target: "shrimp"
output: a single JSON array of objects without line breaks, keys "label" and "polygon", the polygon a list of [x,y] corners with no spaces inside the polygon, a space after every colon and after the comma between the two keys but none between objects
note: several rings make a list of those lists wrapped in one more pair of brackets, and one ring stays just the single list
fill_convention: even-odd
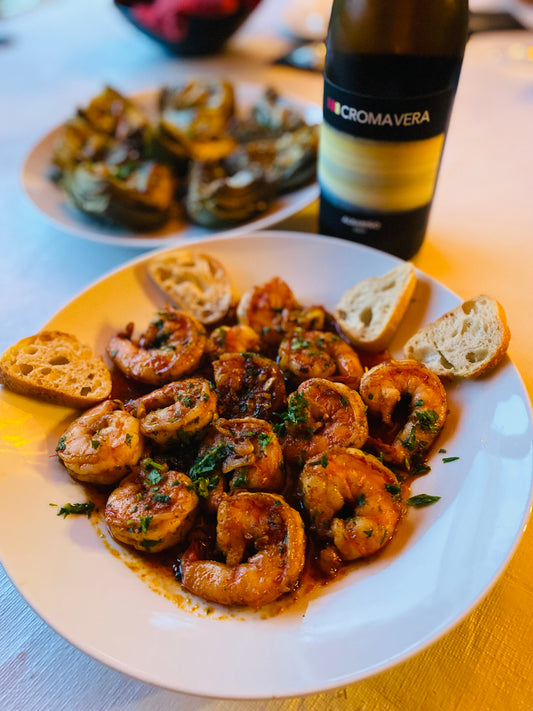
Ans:
[{"label": "shrimp", "polygon": [[219,414],[229,418],[249,416],[264,419],[268,419],[285,404],[286,394],[285,383],[281,371],[275,362],[266,357],[251,353],[228,353],[222,355],[217,361],[213,362],[214,377],[218,394]]},{"label": "shrimp", "polygon": [[350,345],[339,336],[331,332],[296,328],[282,340],[278,353],[278,363],[281,369],[294,375],[300,382],[309,378],[319,377],[343,382],[354,389],[358,388],[363,371],[361,363],[358,356]]},{"label": "shrimp", "polygon": [[158,317],[150,323],[146,331],[136,341],[132,337],[134,326],[132,322],[128,324],[125,331],[111,338],[107,348],[107,353],[113,362],[126,376],[143,383],[159,386],[177,379],[194,371],[199,364],[205,349],[206,337],[203,325],[193,317],[185,313],[168,307],[166,310],[158,312]]},{"label": "shrimp", "polygon": [[265,344],[277,347],[281,341],[285,332],[285,325],[291,311],[298,309],[299,305],[290,287],[278,276],[261,286],[257,286],[242,296],[237,307],[237,317],[240,324],[248,325],[261,336]]},{"label": "shrimp", "polygon": [[304,506],[309,515],[312,529],[321,540],[332,546],[345,562],[368,556],[376,552],[391,540],[401,514],[401,489],[395,475],[374,456],[354,448],[326,450],[319,459],[311,459],[306,462],[299,479]]},{"label": "shrimp", "polygon": [[108,498],[104,514],[106,524],[113,537],[117,540],[144,552],[156,552],[170,547],[182,541],[189,531],[195,519],[198,506],[198,498],[190,479],[185,473],[169,470],[166,465],[162,465],[150,459],[143,459],[139,468],[124,479]]},{"label": "shrimp", "polygon": [[58,456],[74,479],[88,483],[106,485],[114,484],[127,474],[137,465],[143,454],[144,438],[141,432],[138,420],[126,411],[119,400],[107,400],[86,411],[71,424],[60,439],[56,449]]},{"label": "shrimp", "polygon": [[366,417],[366,409],[358,393],[342,383],[336,383],[320,378],[310,378],[302,383],[288,398],[288,412],[283,416],[285,433],[280,437],[285,460],[294,464],[300,464],[332,447],[362,447],[368,437],[368,425]]},{"label": "shrimp", "polygon": [[248,417],[237,419],[218,419],[200,446],[197,459],[189,474],[194,481],[200,476],[208,475],[208,480],[212,485],[208,495],[208,507],[212,510],[216,510],[226,489],[232,490],[242,488],[252,491],[279,492],[284,484],[283,457],[281,446],[270,423],[256,418]]},{"label": "shrimp", "polygon": [[206,353],[213,359],[220,357],[223,353],[244,352],[260,352],[261,341],[260,337],[251,327],[244,325],[227,326],[223,325],[213,330],[208,339],[206,347]]},{"label": "shrimp", "polygon": [[389,427],[393,433],[400,403],[405,402],[409,410],[406,420],[394,436],[392,443],[387,443],[383,438],[373,437],[368,442],[382,453],[383,458],[390,463],[410,468],[411,464],[424,456],[443,428],[448,414],[448,408],[446,391],[438,376],[419,362],[412,360],[389,360],[374,367],[365,373],[361,379],[360,394],[367,407],[369,413],[380,417],[383,424]]},{"label": "shrimp", "polygon": [[259,334],[266,348],[277,348],[286,333],[295,327],[310,329],[323,329],[326,319],[326,313],[322,306],[301,307],[289,286],[280,277],[275,277],[261,286],[257,286],[242,296],[237,307],[237,316],[239,324],[251,327],[255,332]]},{"label": "shrimp", "polygon": [[293,589],[298,583],[305,563],[306,537],[301,516],[280,495],[239,490],[223,499],[218,509],[216,534],[217,544],[226,562],[200,558],[198,550],[193,544],[187,550],[181,560],[182,584],[187,590],[207,600],[224,605],[245,605],[256,608],[271,602]]},{"label": "shrimp", "polygon": [[139,419],[141,431],[145,436],[164,446],[176,443],[187,442],[210,424],[216,416],[217,398],[209,381],[201,377],[195,377],[173,382],[127,403],[125,408]]}]

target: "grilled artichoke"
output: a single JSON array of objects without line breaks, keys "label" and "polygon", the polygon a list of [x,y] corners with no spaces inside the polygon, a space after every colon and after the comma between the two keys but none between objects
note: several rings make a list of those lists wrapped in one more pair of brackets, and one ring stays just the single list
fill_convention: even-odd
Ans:
[{"label": "grilled artichoke", "polygon": [[192,222],[209,228],[224,227],[245,221],[265,211],[274,195],[274,190],[260,166],[250,161],[246,151],[238,149],[228,157],[215,161],[193,163],[189,176],[189,186],[186,198],[186,211]]},{"label": "grilled artichoke", "polygon": [[52,161],[60,176],[63,172],[73,169],[77,164],[88,161],[102,161],[117,165],[123,163],[140,160],[146,156],[146,136],[149,126],[149,119],[133,103],[108,86],[99,96],[95,97],[85,109],[78,109],[77,114],[63,125],[62,130],[54,145]]},{"label": "grilled artichoke", "polygon": [[117,224],[141,231],[153,229],[166,222],[169,217],[175,187],[173,177],[166,166],[147,161],[111,166],[103,162],[89,162],[81,163],[64,174],[61,184],[72,202],[78,209],[101,221]]},{"label": "grilled artichoke", "polygon": [[197,80],[176,88],[164,88],[160,94],[159,101],[159,118],[151,136],[152,154],[154,158],[164,160],[174,165],[181,171],[185,170],[190,160],[197,161],[217,160],[229,154],[236,146],[236,140],[226,132],[227,124],[235,112],[235,99],[232,85],[224,81],[209,81]]},{"label": "grilled artichoke", "polygon": [[268,179],[273,185],[276,193],[280,194],[294,190],[310,182],[316,176],[316,163],[318,148],[318,126],[305,125],[294,131],[284,133],[278,138],[268,138],[246,143],[246,149],[251,161],[261,165],[266,174]]}]

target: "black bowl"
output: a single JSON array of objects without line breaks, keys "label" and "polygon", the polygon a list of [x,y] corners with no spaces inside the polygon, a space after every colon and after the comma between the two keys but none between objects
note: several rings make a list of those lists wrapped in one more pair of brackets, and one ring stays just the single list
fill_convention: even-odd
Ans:
[{"label": "black bowl", "polygon": [[231,14],[220,14],[214,15],[202,14],[199,9],[197,14],[192,14],[192,11],[182,12],[175,12],[170,22],[171,28],[155,27],[148,16],[150,2],[143,1],[123,4],[118,0],[114,0],[115,5],[118,9],[135,27],[174,54],[184,56],[216,54],[249,16],[259,1],[249,0],[243,3]]}]

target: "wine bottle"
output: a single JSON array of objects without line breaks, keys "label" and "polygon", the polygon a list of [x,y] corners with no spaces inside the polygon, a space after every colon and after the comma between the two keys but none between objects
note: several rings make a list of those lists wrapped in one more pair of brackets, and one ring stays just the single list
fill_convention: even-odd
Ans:
[{"label": "wine bottle", "polygon": [[360,242],[408,259],[418,251],[424,239],[450,116],[459,78],[468,32],[468,0],[334,0],[327,37],[324,80],[323,121],[321,128],[318,162],[318,180],[320,187],[319,232]]}]

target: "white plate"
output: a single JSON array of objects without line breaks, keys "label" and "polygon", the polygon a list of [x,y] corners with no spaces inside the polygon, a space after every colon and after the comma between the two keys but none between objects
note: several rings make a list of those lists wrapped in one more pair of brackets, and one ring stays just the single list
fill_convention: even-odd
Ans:
[{"label": "white plate", "polygon": [[[452,627],[476,605],[502,572],[518,542],[530,508],[532,477],[532,429],[530,403],[517,371],[508,360],[489,377],[449,388],[450,417],[438,445],[448,452],[431,456],[432,471],[415,482],[412,492],[439,495],[441,501],[424,509],[410,509],[397,536],[379,557],[354,569],[309,599],[272,618],[245,611],[233,615],[217,608],[209,615],[201,600],[196,610],[157,594],[110,551],[86,517],[58,518],[56,504],[84,500],[82,489],[66,475],[54,456],[55,445],[73,411],[40,403],[1,390],[0,412],[3,442],[0,454],[0,549],[6,570],[26,600],[50,626],[71,643],[104,664],[150,684],[199,695],[232,698],[266,698],[299,695],[348,684],[385,669],[417,653]],[[269,232],[205,239],[193,245],[222,260],[239,292],[278,274],[286,280],[303,303],[322,303],[331,309],[345,289],[361,278],[386,272],[399,262],[394,257],[345,241],[298,233]],[[165,300],[147,282],[145,256],[110,274],[79,295],[53,318],[47,326],[72,331],[102,352],[108,336],[133,319],[141,326]],[[453,293],[420,272],[416,298],[393,346],[393,354],[400,355],[400,345],[416,328],[459,303]],[[442,463],[442,456],[459,457],[455,462]]]},{"label": "white plate", "polygon": [[[22,168],[21,179],[24,190],[32,202],[54,226],[74,236],[98,242],[135,248],[156,248],[189,238],[208,236],[215,233],[238,234],[268,227],[289,217],[303,209],[317,198],[319,193],[318,186],[315,182],[277,198],[265,213],[250,221],[225,230],[212,230],[173,218],[159,229],[149,232],[140,233],[124,228],[101,224],[87,216],[70,204],[64,192],[50,179],[51,159],[54,143],[61,131],[60,125],[41,139],[29,153]],[[264,90],[264,86],[244,83],[234,85],[237,107],[245,110],[255,102]],[[286,97],[303,112],[307,122],[313,124],[320,123],[322,116],[321,106],[292,97]],[[154,108],[157,91],[151,91],[133,96],[141,105]]]}]

